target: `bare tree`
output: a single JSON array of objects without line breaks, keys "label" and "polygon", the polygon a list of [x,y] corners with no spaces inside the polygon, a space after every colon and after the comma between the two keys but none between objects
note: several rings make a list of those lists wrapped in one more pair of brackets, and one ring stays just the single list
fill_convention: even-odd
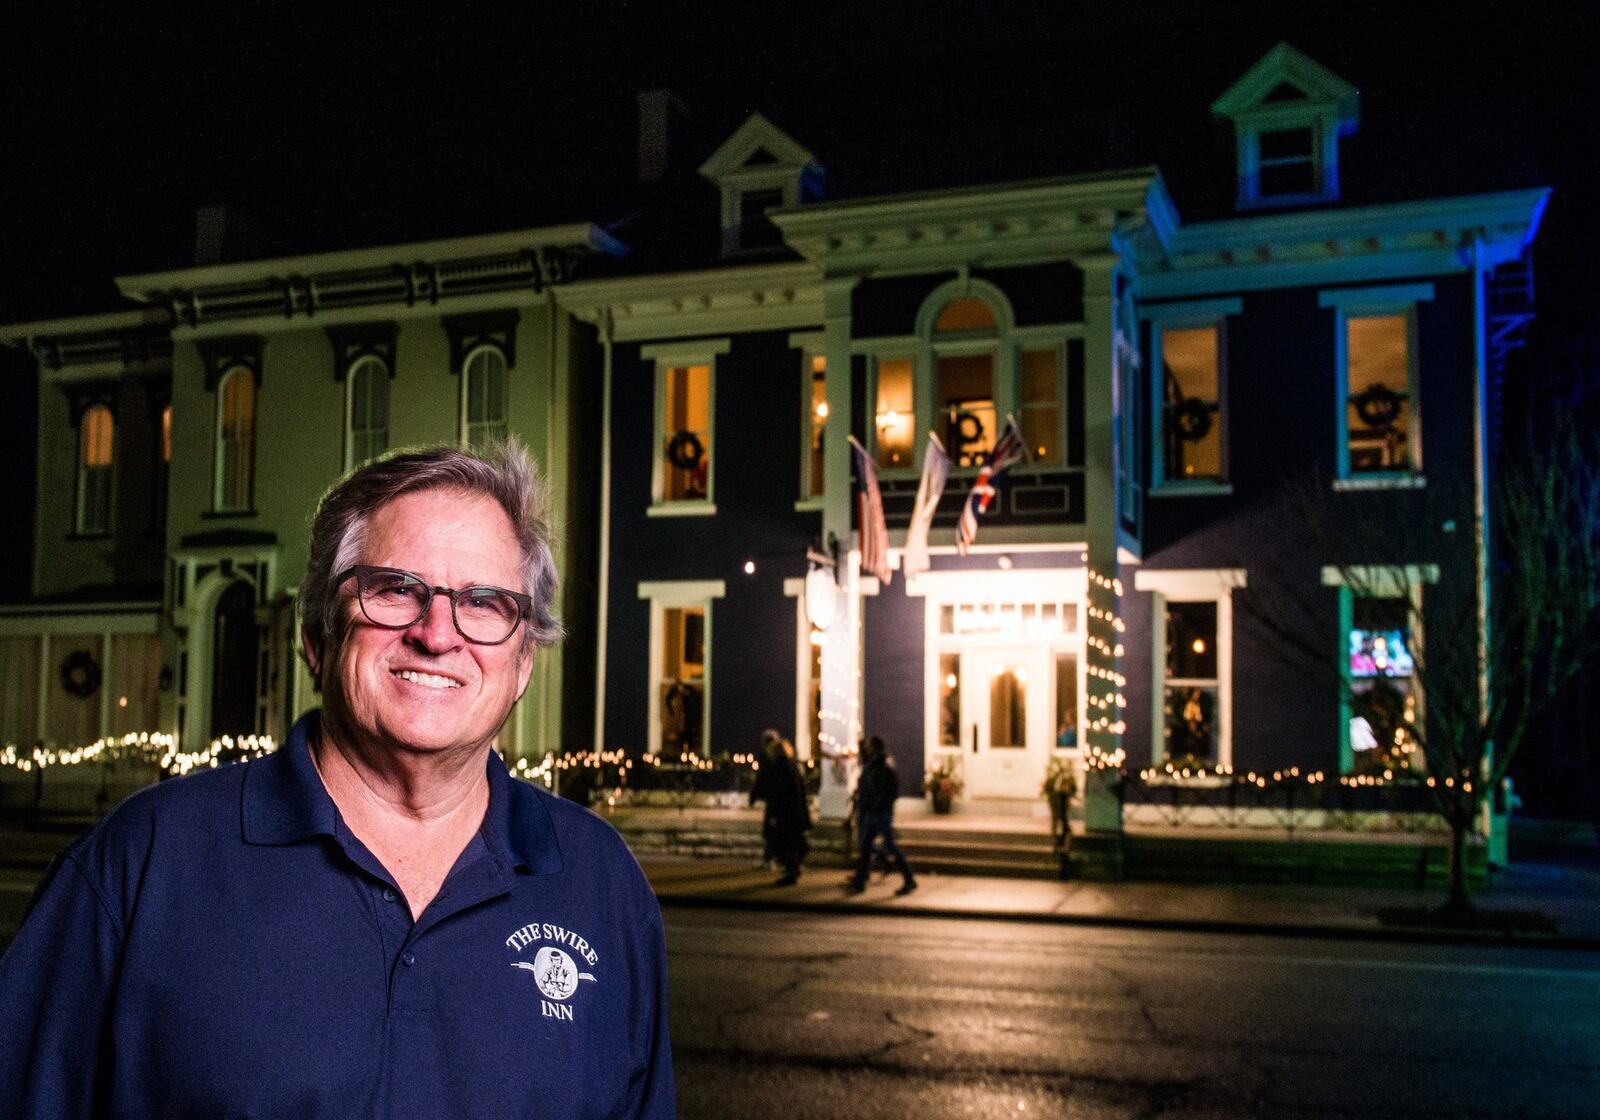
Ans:
[{"label": "bare tree", "polygon": [[[1253,567],[1248,595],[1235,596],[1240,608],[1279,644],[1295,653],[1348,707],[1358,769],[1392,775],[1418,772],[1450,834],[1447,914],[1471,912],[1465,865],[1468,845],[1487,798],[1500,786],[1532,723],[1600,650],[1600,438],[1568,415],[1506,453],[1485,495],[1491,540],[1478,539],[1477,495],[1471,485],[1444,485],[1430,476],[1424,489],[1334,494],[1325,479],[1286,480],[1272,516],[1280,533],[1275,560]],[[1327,643],[1329,593],[1318,585],[1347,587],[1353,615],[1341,618],[1343,642],[1353,621],[1359,645],[1331,658]]]}]

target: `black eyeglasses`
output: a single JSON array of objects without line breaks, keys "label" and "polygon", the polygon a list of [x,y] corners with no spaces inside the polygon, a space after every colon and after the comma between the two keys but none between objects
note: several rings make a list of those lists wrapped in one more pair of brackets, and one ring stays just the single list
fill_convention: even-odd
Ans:
[{"label": "black eyeglasses", "polygon": [[503,643],[511,637],[520,622],[532,613],[533,601],[530,596],[494,586],[475,586],[459,589],[431,586],[415,574],[399,569],[359,565],[343,571],[334,582],[337,587],[354,575],[357,582],[357,599],[363,614],[374,625],[389,629],[406,629],[425,616],[436,593],[450,598],[453,624],[462,637],[476,644],[491,645]]}]

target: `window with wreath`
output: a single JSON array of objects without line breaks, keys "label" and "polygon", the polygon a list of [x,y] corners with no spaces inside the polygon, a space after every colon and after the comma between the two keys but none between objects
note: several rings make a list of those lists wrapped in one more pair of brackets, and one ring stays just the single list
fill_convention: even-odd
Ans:
[{"label": "window with wreath", "polygon": [[256,429],[257,389],[255,375],[248,367],[238,366],[224,375],[218,388],[218,411],[215,446],[215,481],[214,504],[217,511],[247,511],[253,508],[254,458]]},{"label": "window with wreath", "polygon": [[660,500],[666,502],[709,500],[712,457],[712,371],[709,365],[667,365],[661,372],[662,428]]},{"label": "window with wreath", "polygon": [[1411,316],[1408,310],[1383,314],[1348,314],[1344,318],[1346,452],[1349,476],[1412,472],[1419,467],[1414,430],[1416,420],[1411,335]]},{"label": "window with wreath", "polygon": [[497,346],[481,346],[468,355],[464,364],[462,386],[462,431],[465,444],[473,448],[481,448],[494,441],[504,439],[508,434],[507,406],[508,388],[507,364],[505,354]]},{"label": "window with wreath", "polygon": [[381,358],[369,355],[358,359],[350,368],[347,375],[347,467],[353,467],[374,459],[388,447],[390,371]]},{"label": "window with wreath", "polygon": [[[984,336],[994,336],[998,327],[993,309],[984,300],[974,297],[953,299],[940,310],[933,327],[935,340],[947,343],[935,349],[934,391],[935,425],[956,468],[976,468],[985,462],[999,433],[995,385],[996,346],[982,344]],[[976,349],[949,344],[962,339],[978,344]]]},{"label": "window with wreath", "polygon": [[1220,481],[1224,480],[1220,326],[1212,325],[1159,329],[1161,395],[1160,470],[1157,482]]},{"label": "window with wreath", "polygon": [[75,529],[78,534],[98,535],[110,532],[113,483],[115,424],[111,409],[105,404],[96,404],[86,409],[79,423],[79,443]]}]

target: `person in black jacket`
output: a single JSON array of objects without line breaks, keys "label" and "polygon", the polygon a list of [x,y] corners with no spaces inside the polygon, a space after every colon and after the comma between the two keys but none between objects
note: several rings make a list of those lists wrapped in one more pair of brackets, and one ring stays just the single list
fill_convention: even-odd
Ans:
[{"label": "person in black jacket", "polygon": [[809,849],[806,833],[811,823],[804,782],[790,745],[774,730],[763,731],[761,755],[750,802],[764,801],[763,836],[765,848],[784,870],[776,885],[784,886],[794,884],[800,876],[802,863]]},{"label": "person in black jacket", "polygon": [[899,777],[880,737],[870,736],[862,749],[862,769],[855,792],[859,839],[859,856],[854,874],[847,884],[847,891],[858,893],[865,889],[875,842],[881,838],[884,851],[904,881],[896,894],[905,895],[916,889],[917,882],[896,840],[893,824],[894,803],[899,793]]}]

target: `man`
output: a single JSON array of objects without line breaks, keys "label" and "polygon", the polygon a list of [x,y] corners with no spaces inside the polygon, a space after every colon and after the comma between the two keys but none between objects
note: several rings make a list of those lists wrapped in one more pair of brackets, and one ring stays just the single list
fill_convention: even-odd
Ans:
[{"label": "man", "polygon": [[905,857],[898,846],[893,826],[894,804],[899,792],[899,779],[881,738],[875,735],[867,739],[861,752],[862,766],[855,793],[859,838],[859,854],[855,871],[845,888],[851,893],[860,893],[865,889],[871,865],[875,841],[881,839],[885,854],[902,877],[902,884],[895,893],[903,896],[915,890],[917,883]]},{"label": "man", "polygon": [[305,657],[324,697],[273,756],[149,788],[124,803],[60,858],[0,970],[0,1116],[673,1117],[663,932],[651,889],[614,830],[584,810],[511,778],[490,744],[528,682],[536,649],[560,636],[551,608],[556,583],[533,465],[515,443],[480,455],[448,448],[397,455],[357,470],[323,498],[312,528],[310,560],[300,592]]}]

